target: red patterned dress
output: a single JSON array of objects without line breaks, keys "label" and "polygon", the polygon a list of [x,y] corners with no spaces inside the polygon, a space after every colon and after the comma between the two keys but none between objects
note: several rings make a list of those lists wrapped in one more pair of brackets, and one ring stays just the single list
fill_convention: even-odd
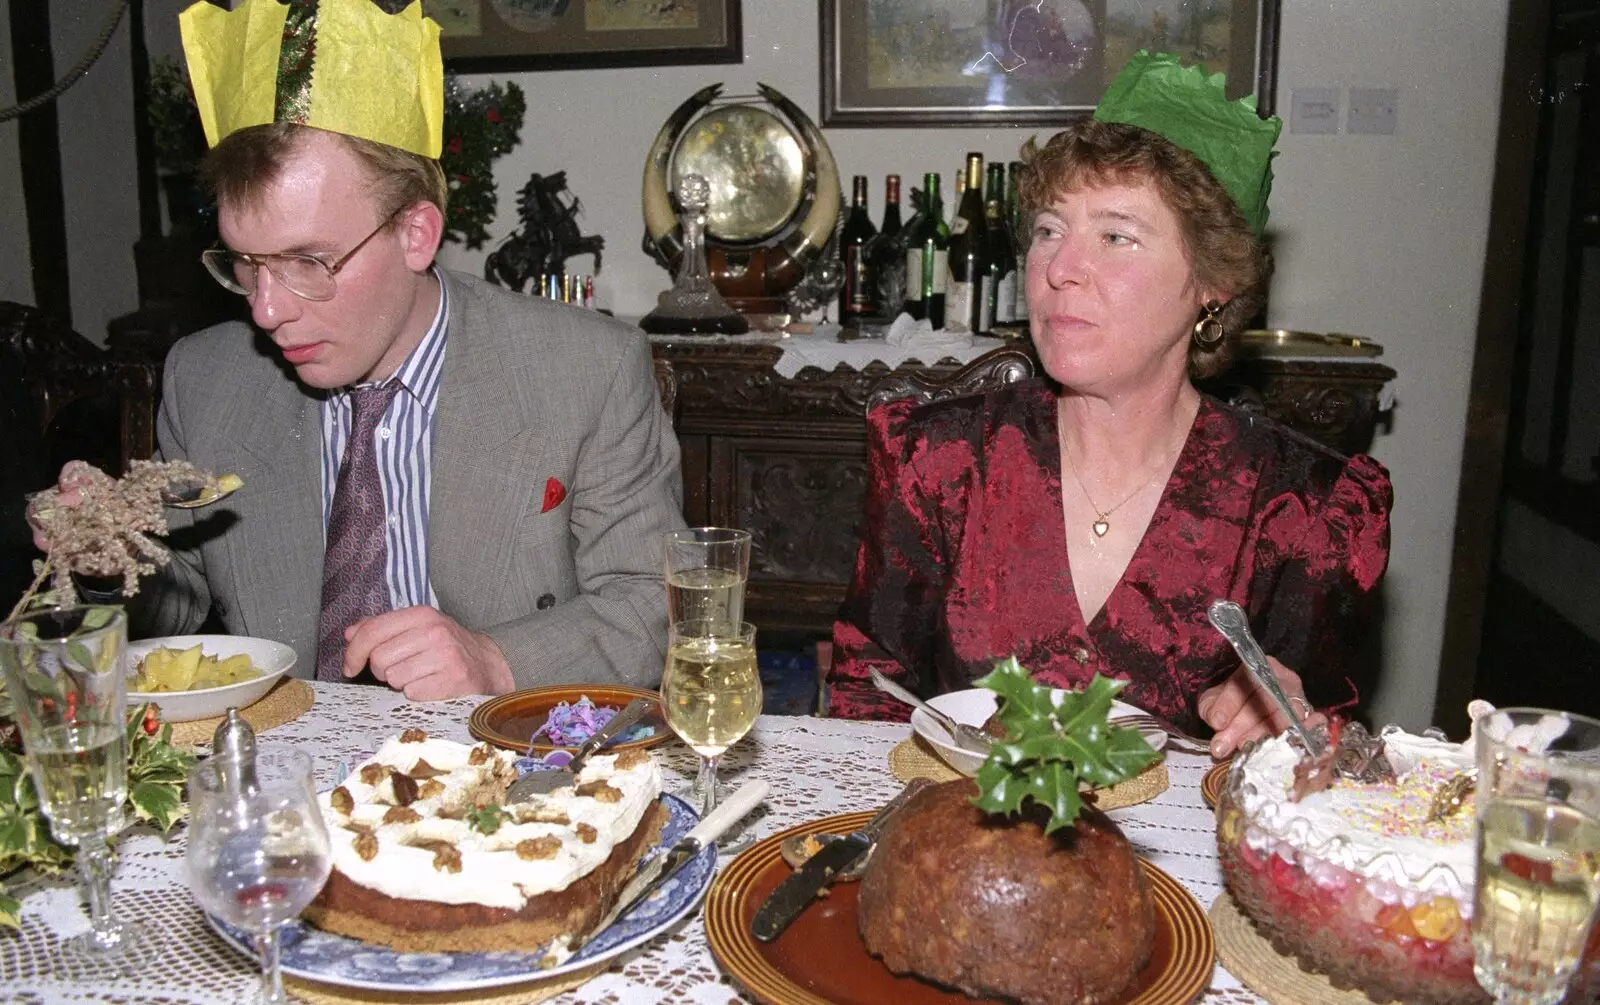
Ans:
[{"label": "red patterned dress", "polygon": [[924,406],[895,401],[868,416],[870,461],[866,525],[851,586],[834,631],[834,663],[829,675],[831,714],[850,718],[906,719],[910,710],[872,688],[867,672],[871,665],[926,696],[969,687],[999,658],[1014,655],[1043,683],[1058,687],[1084,687],[1096,672],[1130,681],[1121,698],[1196,732],[1206,731],[1194,710],[1198,695],[1236,670],[1238,659],[1205,615],[1213,599],[1230,598],[1243,606],[1264,649],[1303,676],[1310,701],[1321,708],[1370,695],[1374,668],[1361,658],[1377,588],[1387,563],[1392,488],[1384,467],[1366,455],[1346,458],[1274,422],[1205,397],[1142,541],[1099,613],[1086,625],[1075,596],[1062,518],[1062,482],[1055,397],[1047,382],[1035,379],[989,394]]}]

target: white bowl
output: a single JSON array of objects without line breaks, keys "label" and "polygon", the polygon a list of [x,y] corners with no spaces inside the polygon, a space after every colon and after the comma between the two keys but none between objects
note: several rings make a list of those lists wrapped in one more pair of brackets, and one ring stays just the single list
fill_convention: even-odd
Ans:
[{"label": "white bowl", "polygon": [[151,702],[159,706],[162,721],[181,722],[220,716],[230,707],[244,708],[263,697],[281,677],[293,667],[296,661],[295,651],[287,645],[263,639],[222,635],[192,635],[146,639],[129,643],[129,683],[134,679],[139,662],[152,651],[162,647],[181,650],[200,645],[203,653],[220,659],[239,654],[247,654],[261,676],[229,685],[179,692],[128,692],[127,699],[131,708]]},{"label": "white bowl", "polygon": [[[981,727],[995,712],[999,697],[987,687],[944,693],[929,700],[928,704],[960,723]],[[957,747],[946,730],[920,709],[914,709],[911,718],[913,729],[952,767],[968,776],[974,776],[987,758],[982,755]],[[1141,730],[1147,742],[1158,751],[1166,745],[1166,733],[1158,729]],[[1140,709],[1122,702],[1113,702],[1109,716],[1114,716],[1139,713]]]}]

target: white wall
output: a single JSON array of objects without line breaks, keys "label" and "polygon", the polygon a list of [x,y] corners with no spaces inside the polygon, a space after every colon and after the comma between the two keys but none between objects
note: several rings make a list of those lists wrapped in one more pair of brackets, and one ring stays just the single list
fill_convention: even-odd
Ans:
[{"label": "white wall", "polygon": [[[1292,87],[1395,87],[1401,92],[1398,133],[1392,136],[1283,136],[1272,206],[1279,264],[1268,320],[1275,326],[1350,332],[1380,340],[1399,375],[1395,429],[1373,448],[1394,474],[1397,496],[1385,637],[1386,673],[1377,700],[1378,717],[1417,727],[1430,720],[1440,652],[1459,464],[1487,226],[1507,0],[1446,0],[1431,4],[1282,1],[1279,108],[1286,111]],[[753,93],[756,80],[775,86],[815,117],[818,98],[817,6],[800,0],[744,0],[744,65],[518,74],[530,104],[521,146],[497,162],[502,214],[490,231],[498,237],[513,229],[515,192],[531,173],[568,169],[571,188],[585,203],[584,229],[607,237],[607,255],[598,290],[600,303],[628,316],[645,313],[669,278],[639,250],[641,161],[660,124],[682,99],[707,82],[723,81],[729,94]],[[931,168],[944,173],[947,184],[968,148],[1010,159],[1031,129],[832,130],[828,137],[842,173],[873,176],[873,216],[881,212],[881,177],[895,171],[910,179]],[[96,149],[75,147],[69,201],[76,219],[94,205],[106,245],[131,245],[132,181]],[[74,273],[75,296],[130,307],[131,262],[106,261],[104,274]],[[170,50],[175,33],[159,22],[182,4],[161,0],[150,8],[152,51]],[[450,248],[446,263],[478,273],[485,253]],[[0,209],[8,198],[6,131],[0,126]],[[82,222],[74,225],[74,269],[89,233]],[[126,184],[127,209],[117,210],[111,192]],[[11,271],[8,257],[0,257],[0,284]]]},{"label": "white wall", "polygon": [[[1278,272],[1271,292],[1271,323],[1276,326],[1349,332],[1377,339],[1386,347],[1385,361],[1399,372],[1393,433],[1377,440],[1372,452],[1390,468],[1395,484],[1392,563],[1386,586],[1385,670],[1375,716],[1419,727],[1430,720],[1441,649],[1460,461],[1485,250],[1507,12],[1507,0],[1456,0],[1427,4],[1284,3],[1278,105],[1286,110],[1293,87],[1395,87],[1401,92],[1396,136],[1284,134],[1273,195],[1271,224],[1278,234]],[[1472,674],[1475,668],[1449,667],[1443,672]]]}]

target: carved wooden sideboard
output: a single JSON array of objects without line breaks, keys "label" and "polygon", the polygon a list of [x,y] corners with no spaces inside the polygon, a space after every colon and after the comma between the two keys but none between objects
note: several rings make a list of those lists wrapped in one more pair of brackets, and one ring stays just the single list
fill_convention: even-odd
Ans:
[{"label": "carved wooden sideboard", "polygon": [[[879,363],[864,370],[804,368],[792,378],[780,377],[772,368],[783,350],[773,343],[683,341],[655,343],[655,355],[672,363],[677,384],[675,426],[682,450],[685,516],[691,525],[737,526],[752,531],[751,575],[746,598],[747,618],[764,630],[795,630],[828,634],[852,570],[861,528],[866,481],[865,408],[876,383],[891,370]],[[1380,391],[1395,371],[1369,359],[1287,360],[1246,356],[1221,380],[1205,386],[1209,392],[1263,412],[1347,454],[1369,446],[1379,414]],[[951,363],[892,371],[942,377],[960,369]]]}]

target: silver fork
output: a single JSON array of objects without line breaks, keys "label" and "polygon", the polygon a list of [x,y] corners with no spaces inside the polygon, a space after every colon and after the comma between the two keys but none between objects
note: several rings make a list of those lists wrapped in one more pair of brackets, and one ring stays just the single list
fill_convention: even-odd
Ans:
[{"label": "silver fork", "polygon": [[1210,754],[1210,747],[1208,742],[1185,732],[1179,729],[1174,725],[1150,713],[1134,713],[1110,717],[1108,721],[1110,725],[1136,729],[1149,728],[1159,730],[1168,736],[1168,747],[1185,753]]},{"label": "silver fork", "polygon": [[991,749],[994,739],[975,727],[956,721],[946,714],[928,704],[912,692],[881,674],[877,669],[868,667],[872,681],[877,688],[905,703],[923,711],[936,721],[951,737],[957,747],[987,756]]}]

